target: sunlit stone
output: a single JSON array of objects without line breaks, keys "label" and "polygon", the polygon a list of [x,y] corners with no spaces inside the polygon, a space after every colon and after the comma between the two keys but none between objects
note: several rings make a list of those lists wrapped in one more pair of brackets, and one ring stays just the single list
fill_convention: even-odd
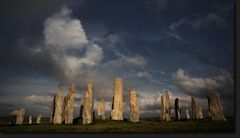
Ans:
[{"label": "sunlit stone", "polygon": [[202,109],[201,105],[198,103],[196,101],[194,97],[191,97],[191,102],[192,100],[191,104],[192,108],[192,118],[195,119],[202,119],[203,118]]},{"label": "sunlit stone", "polygon": [[115,78],[114,83],[114,93],[113,106],[113,110],[111,112],[111,119],[114,120],[123,120],[123,83],[121,78]]},{"label": "sunlit stone", "polygon": [[74,104],[74,100],[76,92],[76,88],[75,84],[72,84],[69,89],[67,95],[64,99],[64,120],[65,124],[72,124],[73,122],[73,116]]},{"label": "sunlit stone", "polygon": [[167,90],[165,90],[165,92],[161,97],[161,102],[160,115],[160,119],[166,121],[170,121],[171,119],[171,104],[169,95],[169,91]]},{"label": "sunlit stone", "polygon": [[130,103],[130,121],[133,122],[139,122],[139,107],[137,99],[137,94],[135,90],[136,89],[132,89],[130,92],[129,105]]},{"label": "sunlit stone", "polygon": [[105,104],[104,100],[101,100],[101,102],[99,102],[98,107],[98,119],[103,120],[105,120]]},{"label": "sunlit stone", "polygon": [[226,121],[226,118],[224,117],[223,110],[221,105],[220,100],[218,93],[214,91],[210,91],[207,96],[209,109],[208,108],[209,116],[210,118],[211,116],[212,120],[221,120]]},{"label": "sunlit stone", "polygon": [[57,89],[57,90],[56,94],[54,98],[54,102],[53,117],[53,124],[62,124],[62,109],[63,103],[62,94],[60,89]]},{"label": "sunlit stone", "polygon": [[85,124],[89,124],[93,123],[93,108],[94,104],[93,93],[93,85],[92,83],[88,83],[87,86],[85,95],[84,99],[83,110],[83,114],[82,119],[83,117],[82,123]]},{"label": "sunlit stone", "polygon": [[11,112],[10,115],[12,116],[16,116],[16,124],[18,125],[22,125],[23,123],[24,118],[25,110],[24,108],[20,108],[22,109],[17,109]]}]

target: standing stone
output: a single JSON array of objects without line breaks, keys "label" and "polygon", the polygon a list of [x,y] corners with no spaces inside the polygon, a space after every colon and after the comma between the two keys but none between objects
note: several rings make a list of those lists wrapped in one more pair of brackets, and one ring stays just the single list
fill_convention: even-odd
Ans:
[{"label": "standing stone", "polygon": [[32,123],[32,116],[29,116],[29,125],[33,124]]},{"label": "standing stone", "polygon": [[226,118],[224,117],[223,110],[221,105],[220,100],[218,93],[214,91],[210,91],[210,93],[209,91],[207,96],[208,102],[208,106],[209,110],[208,108],[209,117],[213,118],[211,119],[214,120],[219,120],[226,121]]},{"label": "standing stone", "polygon": [[181,118],[181,111],[180,102],[178,98],[176,98],[175,101],[175,120],[180,120]]},{"label": "standing stone", "polygon": [[186,111],[186,119],[190,119],[190,117],[188,109],[186,109],[185,113]]},{"label": "standing stone", "polygon": [[66,101],[66,97],[64,97],[62,109],[62,121],[64,124],[65,120],[65,109]]},{"label": "standing stone", "polygon": [[105,103],[102,99],[100,103],[99,101],[98,108],[98,119],[103,120],[105,120]]},{"label": "standing stone", "polygon": [[42,115],[40,115],[42,114],[38,115],[36,123],[39,124],[41,124],[41,119]]},{"label": "standing stone", "polygon": [[203,118],[202,109],[201,105],[198,103],[196,101],[194,97],[191,97],[191,102],[192,100],[191,104],[192,108],[192,118],[194,119],[198,119],[196,120],[201,119]]},{"label": "standing stone", "polygon": [[49,123],[52,124],[53,123],[53,119],[54,115],[55,105],[54,106],[55,102],[55,97],[54,95],[53,100],[51,106],[51,110],[52,108],[51,112],[52,110],[51,115],[49,119]]},{"label": "standing stone", "polygon": [[159,119],[166,121],[170,121],[171,119],[171,104],[168,90],[165,90],[165,92],[161,97],[161,106],[160,110],[161,114],[160,112],[161,118]]},{"label": "standing stone", "polygon": [[111,119],[114,120],[123,120],[123,86],[122,79],[120,78],[115,78],[114,81],[114,94],[113,109],[111,112]]},{"label": "standing stone", "polygon": [[93,87],[92,83],[88,83],[87,86],[85,95],[84,100],[83,112],[83,116],[82,119],[83,117],[82,123],[85,124],[89,124],[93,123],[93,109],[94,105],[93,92]]},{"label": "standing stone", "polygon": [[137,94],[135,89],[132,89],[130,92],[129,105],[130,103],[130,121],[133,122],[139,122],[139,107],[137,99]]},{"label": "standing stone", "polygon": [[74,104],[74,100],[76,92],[76,88],[75,84],[72,84],[69,88],[67,95],[64,99],[64,120],[65,124],[72,124],[73,122],[73,116]]},{"label": "standing stone", "polygon": [[80,101],[80,107],[79,118],[82,119],[83,115],[83,109],[84,103],[84,99],[83,97]]},{"label": "standing stone", "polygon": [[53,115],[53,124],[62,124],[62,107],[63,103],[62,94],[60,89],[57,89],[56,94],[54,98],[54,102]]},{"label": "standing stone", "polygon": [[25,110],[24,108],[20,108],[22,109],[17,109],[11,112],[10,115],[12,116],[16,116],[16,124],[18,125],[22,125],[23,123],[24,118]]}]

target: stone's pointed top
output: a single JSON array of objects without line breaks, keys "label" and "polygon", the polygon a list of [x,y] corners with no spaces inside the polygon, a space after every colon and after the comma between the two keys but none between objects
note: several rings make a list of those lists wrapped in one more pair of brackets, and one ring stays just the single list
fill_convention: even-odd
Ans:
[{"label": "stone's pointed top", "polygon": [[166,89],[163,90],[165,96],[166,94],[169,98],[170,92],[170,90]]},{"label": "stone's pointed top", "polygon": [[60,88],[57,88],[56,92],[56,96],[58,96],[62,95],[61,90]]},{"label": "stone's pointed top", "polygon": [[71,93],[76,93],[76,87],[75,83],[72,83],[71,85],[70,83],[69,90],[67,90]]},{"label": "stone's pointed top", "polygon": [[213,91],[209,91],[207,94],[207,97],[215,96],[219,97],[219,95],[216,91],[212,90]]},{"label": "stone's pointed top", "polygon": [[114,80],[117,81],[122,81],[122,78],[119,77],[115,77]]},{"label": "stone's pointed top", "polygon": [[73,83],[69,86],[73,89],[76,89],[76,87],[75,83]]},{"label": "stone's pointed top", "polygon": [[93,83],[92,82],[88,82],[87,85],[87,91],[92,90],[93,86]]}]

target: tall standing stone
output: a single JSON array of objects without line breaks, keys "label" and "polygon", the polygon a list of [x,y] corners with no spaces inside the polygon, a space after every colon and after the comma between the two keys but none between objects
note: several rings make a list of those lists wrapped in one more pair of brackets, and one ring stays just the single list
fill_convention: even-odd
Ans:
[{"label": "tall standing stone", "polygon": [[186,119],[190,119],[190,117],[188,109],[185,110],[186,118]]},{"label": "tall standing stone", "polygon": [[54,115],[55,105],[54,106],[55,102],[55,96],[54,96],[52,101],[51,108],[52,109],[51,112],[52,110],[51,115],[49,119],[49,123],[52,124],[53,123],[53,119]]},{"label": "tall standing stone", "polygon": [[105,104],[104,100],[101,100],[101,102],[99,102],[98,107],[98,119],[103,120],[105,120]]},{"label": "tall standing stone", "polygon": [[25,110],[24,108],[19,108],[21,109],[17,109],[11,112],[10,115],[12,116],[16,116],[16,124],[18,125],[22,125],[23,123],[24,118]]},{"label": "tall standing stone", "polygon": [[84,96],[80,101],[80,109],[79,116],[81,120],[83,116],[83,112],[84,100]]},{"label": "tall standing stone", "polygon": [[73,116],[74,104],[74,100],[76,92],[76,88],[75,84],[72,84],[69,89],[67,95],[64,99],[64,120],[65,124],[72,124],[73,122]]},{"label": "tall standing stone", "polygon": [[171,119],[171,104],[168,90],[165,90],[165,92],[161,97],[161,105],[160,112],[161,118],[159,119],[166,121],[170,121]]},{"label": "tall standing stone", "polygon": [[31,126],[32,122],[32,116],[29,116],[29,123]]},{"label": "tall standing stone", "polygon": [[218,93],[214,91],[210,91],[210,93],[209,91],[207,96],[208,102],[208,106],[209,110],[208,108],[209,115],[212,119],[213,120],[219,120],[226,121],[226,118],[224,117],[223,110],[221,105],[220,100]]},{"label": "tall standing stone", "polygon": [[37,124],[41,124],[41,120],[42,116],[41,114],[37,116],[36,124],[37,122]]},{"label": "tall standing stone", "polygon": [[114,83],[114,94],[113,109],[111,112],[111,119],[114,120],[123,120],[123,83],[121,78],[115,78]]},{"label": "tall standing stone", "polygon": [[57,89],[56,94],[54,98],[54,102],[53,115],[53,124],[62,124],[62,111],[63,101],[62,94],[60,89]]},{"label": "tall standing stone", "polygon": [[83,112],[83,116],[82,119],[83,117],[82,123],[85,124],[89,124],[93,123],[93,109],[94,105],[93,92],[93,85],[92,83],[88,83],[87,86],[85,95],[84,100]]},{"label": "tall standing stone", "polygon": [[130,121],[133,122],[139,122],[139,107],[137,99],[137,94],[135,89],[132,89],[130,92],[129,105],[130,103]]},{"label": "tall standing stone", "polygon": [[180,102],[178,98],[176,98],[175,101],[175,120],[180,120],[181,118],[181,111]]},{"label": "tall standing stone", "polygon": [[202,109],[201,105],[198,103],[196,101],[194,97],[191,97],[191,102],[192,100],[191,104],[192,110],[192,118],[195,119],[202,119],[203,118]]}]

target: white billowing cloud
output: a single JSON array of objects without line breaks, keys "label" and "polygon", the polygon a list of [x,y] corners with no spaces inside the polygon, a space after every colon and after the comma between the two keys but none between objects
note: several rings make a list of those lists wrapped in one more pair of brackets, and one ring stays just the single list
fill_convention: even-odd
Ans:
[{"label": "white billowing cloud", "polygon": [[75,75],[79,73],[79,74],[84,72],[85,71],[83,67],[87,65],[88,66],[93,66],[98,64],[102,59],[103,54],[102,50],[99,46],[95,44],[91,44],[90,46],[89,44],[86,50],[85,55],[86,56],[82,57],[73,56],[71,55],[67,56],[67,55],[63,58],[65,59],[65,63],[64,67],[66,72],[65,72],[67,76],[73,77]]},{"label": "white billowing cloud", "polygon": [[[52,16],[47,18],[44,23],[44,39],[45,37],[44,46],[44,50],[48,51],[53,61],[63,70],[64,76],[68,79],[73,79],[80,74],[85,72],[87,68],[97,65],[101,61],[103,57],[103,52],[101,47],[96,44],[92,42],[88,41],[87,37],[80,20],[78,19],[71,18],[71,10],[66,7],[63,7],[60,12],[57,13]],[[47,51],[42,51],[45,52]]]},{"label": "white billowing cloud", "polygon": [[217,90],[222,98],[228,98],[232,96],[233,96],[234,89],[234,83],[233,79],[229,73],[223,70],[222,70],[221,74],[218,75],[214,77],[209,78],[193,77],[189,75],[186,71],[182,69],[178,69],[176,73],[173,74],[173,79],[177,87],[185,93],[192,96],[202,97],[206,97],[208,91],[211,90]]},{"label": "white billowing cloud", "polygon": [[44,27],[45,44],[48,45],[52,46],[56,46],[64,48],[69,48],[74,47],[78,48],[79,47],[84,45],[81,45],[88,42],[88,41],[84,30],[81,24],[80,20],[71,18],[70,15],[72,11],[69,9],[65,7],[63,7],[62,10],[51,17],[50,17],[45,20]]}]

